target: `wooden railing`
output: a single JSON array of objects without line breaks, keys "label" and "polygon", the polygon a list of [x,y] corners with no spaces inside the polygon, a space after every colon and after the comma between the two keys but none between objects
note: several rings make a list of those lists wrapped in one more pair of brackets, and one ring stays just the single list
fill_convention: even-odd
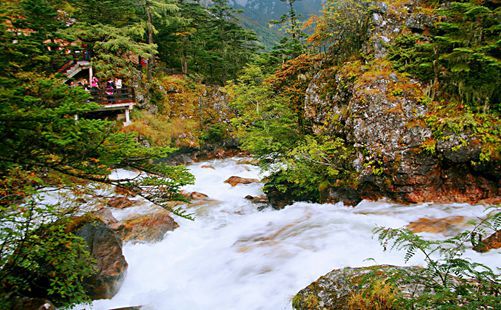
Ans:
[{"label": "wooden railing", "polygon": [[94,101],[101,104],[114,104],[133,103],[135,99],[134,92],[133,88],[125,87],[119,89],[110,90],[94,88],[89,91],[92,96]]}]

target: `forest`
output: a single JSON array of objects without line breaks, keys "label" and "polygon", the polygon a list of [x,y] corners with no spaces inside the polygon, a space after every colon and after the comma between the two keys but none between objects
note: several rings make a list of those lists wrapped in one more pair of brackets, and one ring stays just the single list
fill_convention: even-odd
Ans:
[{"label": "forest", "polygon": [[[498,1],[373,0],[326,0],[319,14],[305,19],[295,8],[309,0],[281,0],[284,15],[269,24],[281,34],[262,43],[229,0],[198,1],[180,0],[4,0],[0,5],[0,309],[37,309],[22,303],[31,298],[48,300],[58,309],[93,303],[96,276],[100,268],[81,231],[87,221],[96,221],[96,215],[82,208],[111,185],[121,195],[138,197],[167,211],[177,219],[197,222],[183,188],[196,183],[193,171],[174,159],[185,156],[205,160],[243,154],[268,175],[261,180],[266,203],[277,213],[299,202],[352,205],[384,198],[405,205],[432,202],[447,204],[462,203],[487,206],[488,214],[476,226],[442,242],[428,240],[407,230],[377,228],[375,232],[383,247],[405,250],[405,262],[421,251],[426,257],[424,271],[372,271],[357,291],[346,297],[345,304],[330,304],[327,309],[495,309],[500,301],[499,262],[496,269],[463,257],[468,248],[482,248],[490,235],[498,237],[493,254],[499,254],[501,147],[500,123],[501,103],[501,9]],[[105,115],[91,88],[98,92],[130,89],[127,94],[134,94],[130,125]],[[289,300],[294,309],[320,309],[317,285]],[[91,86],[91,78],[69,78],[68,68],[83,64],[100,83]],[[146,172],[147,177],[111,177],[121,168]],[[420,287],[421,293],[411,297],[401,291],[409,282]],[[65,193],[62,199],[53,200],[55,193]],[[385,281],[379,272],[389,272]]]}]

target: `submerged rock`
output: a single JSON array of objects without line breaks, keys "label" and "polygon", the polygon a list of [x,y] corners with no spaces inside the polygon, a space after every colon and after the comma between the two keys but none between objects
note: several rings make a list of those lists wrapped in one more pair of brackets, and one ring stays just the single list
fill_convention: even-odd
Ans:
[{"label": "submerged rock", "polygon": [[208,198],[208,195],[207,195],[203,193],[197,192],[193,192],[189,194],[189,197],[194,200],[199,200]]},{"label": "submerged rock", "polygon": [[501,248],[501,230],[499,230],[487,238],[483,240],[477,245],[473,248],[475,251],[480,252],[487,252],[493,249],[497,249]]},{"label": "submerged rock", "polygon": [[241,159],[237,161],[237,164],[248,165],[252,165],[257,166],[259,163],[259,161],[255,159],[249,158],[245,159]]},{"label": "submerged rock", "polygon": [[245,198],[253,203],[258,204],[265,204],[269,203],[268,199],[266,195],[261,195],[257,196],[247,195]]},{"label": "submerged rock", "polygon": [[444,233],[449,231],[452,229],[457,230],[461,225],[465,223],[465,218],[462,216],[451,216],[453,217],[441,218],[421,218],[416,221],[410,223],[407,227],[410,230],[415,233],[420,233],[424,232],[431,233]]},{"label": "submerged rock", "polygon": [[86,280],[86,284],[89,294],[92,299],[101,299],[112,298],[118,291],[127,270],[128,265],[122,252],[122,242],[115,232],[99,219],[87,217],[76,218],[71,228],[74,234],[83,238],[87,244],[90,254],[96,261],[97,274],[89,279]]},{"label": "submerged rock", "polygon": [[229,184],[233,187],[234,187],[240,184],[248,184],[261,182],[257,179],[251,178],[245,178],[236,176],[232,176],[224,182]]},{"label": "submerged rock", "polygon": [[207,165],[209,164],[205,165],[202,165],[201,168],[206,169],[210,169],[215,170],[215,167],[211,165]]}]

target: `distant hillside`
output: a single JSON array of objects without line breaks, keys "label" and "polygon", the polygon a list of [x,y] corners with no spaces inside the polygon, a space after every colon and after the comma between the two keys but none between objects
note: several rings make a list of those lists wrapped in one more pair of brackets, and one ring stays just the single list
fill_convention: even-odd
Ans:
[{"label": "distant hillside", "polygon": [[[277,20],[288,11],[288,5],[280,0],[229,0],[229,4],[238,9],[244,10],[241,16],[242,24],[246,27],[255,31],[259,38],[266,48],[270,48],[277,43],[282,35],[276,26],[270,28],[269,23],[272,20]],[[325,0],[297,0],[294,5],[300,20],[304,21],[311,16],[320,14],[321,8]],[[211,0],[199,0],[202,5],[210,5]]]},{"label": "distant hillside", "polygon": [[[243,11],[242,21],[245,26],[256,31],[261,41],[267,47],[273,46],[279,39],[281,35],[276,27],[270,28],[269,25],[269,21],[278,19],[287,12],[288,8],[287,4],[279,0],[229,0],[230,4],[236,8],[242,9]],[[301,20],[305,20],[312,15],[317,15],[320,11],[322,6],[323,0],[304,0],[295,2],[295,7]]]}]

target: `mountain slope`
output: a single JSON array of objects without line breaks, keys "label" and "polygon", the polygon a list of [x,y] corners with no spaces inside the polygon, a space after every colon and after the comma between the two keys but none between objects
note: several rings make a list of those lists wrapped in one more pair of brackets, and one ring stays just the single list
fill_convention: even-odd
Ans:
[{"label": "mountain slope", "polygon": [[[280,0],[229,0],[230,4],[234,7],[243,10],[242,19],[242,23],[247,27],[255,31],[260,39],[266,47],[270,47],[279,40],[281,34],[277,27],[269,27],[270,20],[277,20],[288,11],[288,5]],[[297,1],[294,5],[298,15],[302,21],[313,15],[319,14],[322,6],[323,0],[305,0],[301,1]]]}]

